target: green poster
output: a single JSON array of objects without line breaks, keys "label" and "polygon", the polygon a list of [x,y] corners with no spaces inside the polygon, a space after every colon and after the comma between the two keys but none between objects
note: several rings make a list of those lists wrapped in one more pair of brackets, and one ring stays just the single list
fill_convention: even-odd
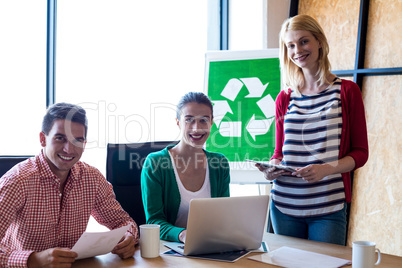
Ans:
[{"label": "green poster", "polygon": [[[280,71],[277,50],[261,50],[263,51],[224,52],[207,56],[207,62],[206,91],[214,106],[214,123],[211,130],[211,134],[206,144],[207,150],[223,153],[231,162],[241,162],[247,159],[266,161],[272,156],[275,145],[275,100],[280,90]],[[249,58],[246,53],[250,53]]]}]

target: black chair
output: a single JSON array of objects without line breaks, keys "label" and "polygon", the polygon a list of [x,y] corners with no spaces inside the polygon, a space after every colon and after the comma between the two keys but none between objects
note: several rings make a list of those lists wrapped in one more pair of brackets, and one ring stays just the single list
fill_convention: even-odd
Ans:
[{"label": "black chair", "polygon": [[119,144],[108,144],[107,151],[106,178],[113,185],[113,189],[117,200],[120,203],[124,210],[128,212],[138,225],[146,223],[141,191],[141,171],[144,162],[149,153],[164,149],[167,145],[179,143],[177,141],[173,141],[171,142],[149,142],[141,143]]},{"label": "black chair", "polygon": [[1,177],[9,170],[14,166],[20,162],[21,162],[33,156],[0,156],[0,177]]}]

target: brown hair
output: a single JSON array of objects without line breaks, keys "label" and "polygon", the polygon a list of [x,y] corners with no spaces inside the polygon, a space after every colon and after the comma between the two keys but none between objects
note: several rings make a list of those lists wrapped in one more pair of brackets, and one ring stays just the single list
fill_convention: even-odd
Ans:
[{"label": "brown hair", "polygon": [[86,111],[80,106],[72,104],[66,103],[56,103],[49,107],[43,119],[42,124],[42,132],[48,135],[53,126],[54,122],[57,120],[69,120],[69,121],[81,124],[85,127],[85,138],[86,138],[88,126],[88,121],[86,115]]},{"label": "brown hair", "polygon": [[213,118],[213,106],[211,100],[204,93],[198,92],[189,92],[182,97],[177,106],[176,113],[176,118],[180,120],[181,111],[186,104],[194,102],[199,104],[203,104],[207,106],[211,109],[211,115]]}]

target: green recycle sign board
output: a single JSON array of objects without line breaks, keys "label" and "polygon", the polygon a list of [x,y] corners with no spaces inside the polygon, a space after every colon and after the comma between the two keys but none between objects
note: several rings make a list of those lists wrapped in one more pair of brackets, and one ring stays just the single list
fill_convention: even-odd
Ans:
[{"label": "green recycle sign board", "polygon": [[207,93],[214,106],[214,121],[211,131],[210,137],[207,141],[206,146],[207,150],[223,153],[231,162],[241,162],[247,159],[251,159],[263,161],[268,161],[273,153],[275,145],[275,100],[280,90],[280,79],[279,58],[263,58],[261,59],[251,59],[216,61],[209,62],[208,84]]}]

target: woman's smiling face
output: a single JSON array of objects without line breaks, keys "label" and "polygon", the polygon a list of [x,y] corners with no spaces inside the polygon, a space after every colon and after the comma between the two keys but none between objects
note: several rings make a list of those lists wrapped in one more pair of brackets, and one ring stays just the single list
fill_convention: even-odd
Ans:
[{"label": "woman's smiling face", "polygon": [[313,36],[311,32],[303,30],[289,30],[285,36],[285,42],[288,54],[288,56],[294,64],[303,69],[309,69],[314,71],[318,68],[319,50],[321,47],[321,45],[317,39]]},{"label": "woman's smiling face", "polygon": [[212,124],[212,113],[211,109],[207,105],[194,102],[187,103],[182,109],[181,112],[180,120],[177,120],[177,124],[181,131],[182,140],[187,144],[194,147],[202,148],[206,141],[209,136]]}]

